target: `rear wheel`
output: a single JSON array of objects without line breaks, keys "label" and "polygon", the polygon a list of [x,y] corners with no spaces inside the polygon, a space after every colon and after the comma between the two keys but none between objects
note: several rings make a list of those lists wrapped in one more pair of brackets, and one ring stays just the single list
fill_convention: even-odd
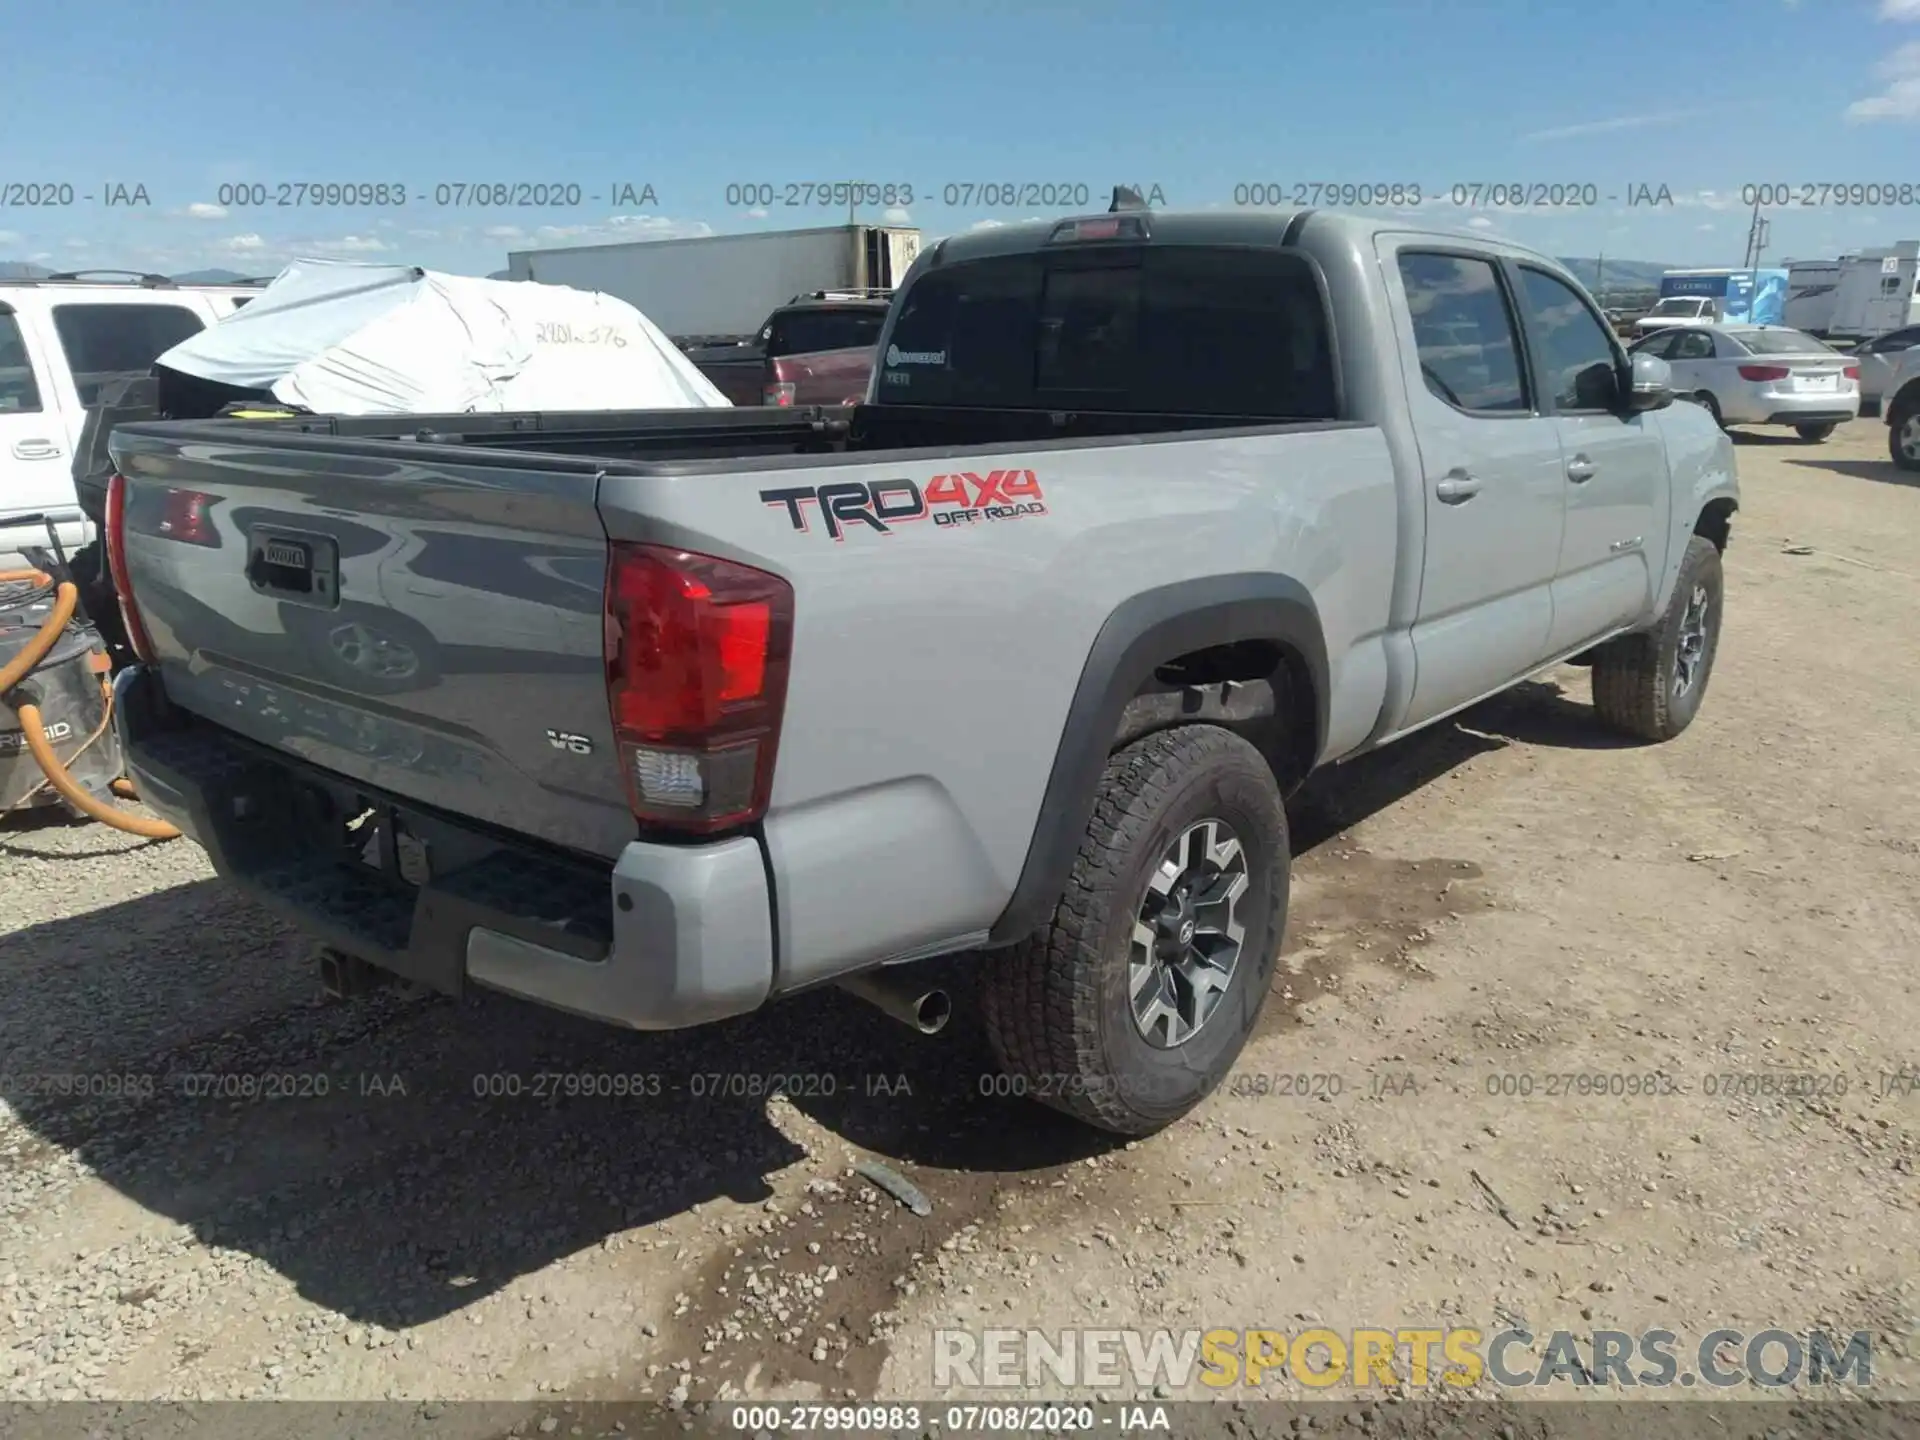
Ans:
[{"label": "rear wheel", "polygon": [[1819,443],[1830,437],[1838,427],[1835,423],[1799,424],[1795,429],[1800,438],[1811,443]]},{"label": "rear wheel", "polygon": [[1697,398],[1713,419],[1716,425],[1724,431],[1727,425],[1717,401],[1711,392],[1703,391],[1698,393]]},{"label": "rear wheel", "polygon": [[1150,735],[1111,756],[1067,888],[1047,925],[1028,940],[988,956],[983,982],[984,1015],[996,1056],[1018,1089],[1091,1125],[1126,1135],[1150,1134],[1197,1106],[1229,1072],[1248,1038],[1269,989],[1285,923],[1289,859],[1286,817],[1270,767],[1255,746],[1223,728],[1192,725]]},{"label": "rear wheel", "polygon": [[1609,727],[1654,743],[1672,739],[1688,727],[1702,702],[1717,652],[1723,606],[1721,553],[1711,541],[1697,534],[1689,539],[1673,595],[1661,619],[1651,630],[1619,637],[1599,647],[1591,675],[1596,713]]},{"label": "rear wheel", "polygon": [[1903,395],[1889,415],[1889,443],[1890,457],[1899,468],[1910,471],[1920,471],[1920,395]]}]

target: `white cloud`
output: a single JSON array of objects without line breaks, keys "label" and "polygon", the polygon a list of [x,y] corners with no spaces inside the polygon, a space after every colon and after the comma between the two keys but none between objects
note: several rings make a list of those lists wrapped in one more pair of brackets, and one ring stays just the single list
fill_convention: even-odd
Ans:
[{"label": "white cloud", "polygon": [[23,243],[24,237],[19,232],[9,231],[0,231],[0,245],[13,245]]},{"label": "white cloud", "polygon": [[1920,20],[1920,0],[1882,0],[1879,11],[1880,18],[1891,20]]},{"label": "white cloud", "polygon": [[615,215],[604,222],[573,225],[544,225],[532,232],[532,238],[540,245],[616,243],[657,239],[694,238],[711,235],[715,232],[704,222],[679,221],[659,216],[633,215]]},{"label": "white cloud", "polygon": [[[1673,209],[1700,208],[1717,212],[1743,208],[1736,191],[1703,189],[1696,191],[1669,191]],[[1664,210],[1668,207],[1663,203],[1651,208],[1643,203],[1638,207],[1643,213],[1650,208]],[[1657,198],[1659,187],[1652,187]]]},{"label": "white cloud", "polygon": [[191,218],[202,219],[223,219],[229,214],[225,206],[208,202],[193,202],[186,207],[185,214]]},{"label": "white cloud", "polygon": [[[1888,83],[1881,93],[1855,102],[1846,109],[1845,118],[1851,123],[1864,123],[1883,120],[1920,120],[1920,42],[1908,42],[1897,49],[1876,67],[1876,74]],[[1920,0],[1901,0],[1913,17],[1920,18]],[[1892,13],[1883,5],[1883,15]]]},{"label": "white cloud", "polygon": [[243,233],[217,242],[217,248],[228,252],[249,254],[261,252],[267,249],[267,242],[258,233]]},{"label": "white cloud", "polygon": [[348,254],[384,252],[390,248],[385,242],[370,236],[348,235],[332,240],[316,240],[307,242],[310,247],[325,253],[344,253]]},{"label": "white cloud", "polygon": [[1697,232],[1704,233],[1709,233],[1715,230],[1715,226],[1711,223],[1705,223],[1696,227]]},{"label": "white cloud", "polygon": [[974,222],[969,228],[974,231],[979,231],[1002,227],[1005,222],[997,219],[988,218]]},{"label": "white cloud", "polygon": [[1495,228],[1493,221],[1483,216],[1476,216],[1468,222],[1470,228],[1488,230]]},{"label": "white cloud", "polygon": [[763,208],[755,208],[746,212],[748,218],[758,220],[763,220],[769,218],[769,211]]},{"label": "white cloud", "polygon": [[906,209],[896,206],[887,208],[883,213],[882,220],[886,225],[905,226],[912,223],[910,214]]},{"label": "white cloud", "polygon": [[1538,131],[1520,135],[1520,141],[1539,142],[1575,138],[1676,123],[1698,117],[1706,112],[1696,109],[1692,110],[1632,114]]},{"label": "white cloud", "polygon": [[481,233],[485,238],[503,241],[512,241],[524,238],[525,233],[519,226],[511,225],[496,225],[483,228]]}]

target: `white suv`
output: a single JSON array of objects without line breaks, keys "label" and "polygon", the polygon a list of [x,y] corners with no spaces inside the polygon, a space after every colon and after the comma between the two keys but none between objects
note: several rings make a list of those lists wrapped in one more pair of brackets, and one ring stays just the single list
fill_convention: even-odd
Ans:
[{"label": "white suv", "polygon": [[46,544],[46,525],[23,517],[45,514],[59,515],[58,532],[70,555],[91,540],[93,527],[78,509],[71,466],[89,406],[104,381],[146,372],[164,350],[234,312],[259,292],[259,284],[207,285],[179,284],[154,275],[108,280],[88,277],[120,272],[83,272],[37,279],[0,279],[0,571],[21,565],[21,546]]},{"label": "white suv", "polygon": [[1885,383],[1884,415],[1889,429],[1890,459],[1903,470],[1920,472],[1920,345],[1915,345],[1896,356],[1892,374]]}]

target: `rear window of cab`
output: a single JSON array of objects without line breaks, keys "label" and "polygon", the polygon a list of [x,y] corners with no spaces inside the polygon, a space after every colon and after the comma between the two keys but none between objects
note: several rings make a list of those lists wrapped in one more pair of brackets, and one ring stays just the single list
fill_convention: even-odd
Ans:
[{"label": "rear window of cab", "polygon": [[1029,253],[964,261],[927,271],[909,288],[878,364],[877,403],[1196,414],[1264,420],[1336,419],[1338,398],[1330,324],[1315,273],[1303,256],[1276,249],[1151,245]]}]

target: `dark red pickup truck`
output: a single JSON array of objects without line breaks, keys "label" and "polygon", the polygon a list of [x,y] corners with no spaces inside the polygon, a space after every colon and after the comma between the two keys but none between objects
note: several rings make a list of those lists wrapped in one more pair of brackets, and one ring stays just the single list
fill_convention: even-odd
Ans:
[{"label": "dark red pickup truck", "polygon": [[890,303],[891,291],[819,292],[797,297],[771,314],[755,337],[740,344],[692,347],[685,353],[734,405],[838,405],[864,398],[873,365],[876,343]]}]

